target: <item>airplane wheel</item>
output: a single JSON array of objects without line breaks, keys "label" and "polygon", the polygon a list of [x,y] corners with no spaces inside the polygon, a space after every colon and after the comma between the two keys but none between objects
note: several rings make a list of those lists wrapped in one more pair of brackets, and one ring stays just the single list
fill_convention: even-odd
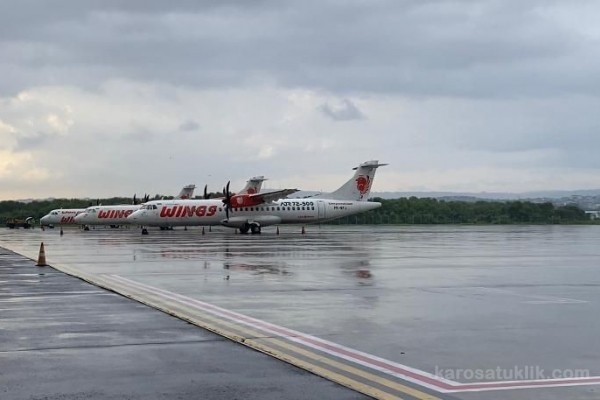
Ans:
[{"label": "airplane wheel", "polygon": [[245,225],[244,226],[239,228],[240,233],[244,234],[248,233],[249,229],[250,231],[250,226],[247,224]]},{"label": "airplane wheel", "polygon": [[145,228],[143,228],[141,232],[142,234],[143,235],[148,235],[148,230]]},{"label": "airplane wheel", "polygon": [[261,229],[260,225],[253,225],[255,224],[251,225],[251,230],[252,234],[259,234],[261,233]]},{"label": "airplane wheel", "polygon": [[85,226],[83,229],[85,230],[83,231],[89,231],[90,230],[89,226]]}]

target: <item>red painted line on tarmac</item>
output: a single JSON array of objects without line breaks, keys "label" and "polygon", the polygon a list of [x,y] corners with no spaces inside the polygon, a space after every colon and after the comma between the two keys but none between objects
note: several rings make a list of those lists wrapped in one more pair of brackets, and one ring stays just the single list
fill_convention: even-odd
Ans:
[{"label": "red painted line on tarmac", "polygon": [[231,311],[202,301],[130,280],[117,275],[109,275],[114,279],[146,291],[154,295],[159,294],[166,298],[177,301],[221,317],[259,329],[267,333],[285,335],[287,339],[324,352],[356,363],[363,366],[379,371],[440,392],[484,391],[532,388],[543,388],[600,384],[600,376],[595,376],[578,378],[550,379],[511,381],[496,381],[472,383],[462,383],[446,379],[427,372],[410,367],[353,349],[310,335]]},{"label": "red painted line on tarmac", "polygon": [[544,379],[536,380],[508,381],[497,381],[473,383],[469,384],[465,383],[459,383],[450,391],[455,392],[478,391],[497,390],[537,388],[563,387],[570,386],[595,385],[600,384],[600,376],[590,376],[592,377],[570,378]]}]

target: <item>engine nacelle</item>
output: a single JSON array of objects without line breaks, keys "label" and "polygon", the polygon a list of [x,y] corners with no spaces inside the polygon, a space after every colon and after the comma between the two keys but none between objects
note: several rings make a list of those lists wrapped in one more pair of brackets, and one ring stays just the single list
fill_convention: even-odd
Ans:
[{"label": "engine nacelle", "polygon": [[253,196],[245,194],[240,194],[238,195],[231,196],[230,203],[231,208],[250,207],[261,204],[265,202],[257,196]]}]

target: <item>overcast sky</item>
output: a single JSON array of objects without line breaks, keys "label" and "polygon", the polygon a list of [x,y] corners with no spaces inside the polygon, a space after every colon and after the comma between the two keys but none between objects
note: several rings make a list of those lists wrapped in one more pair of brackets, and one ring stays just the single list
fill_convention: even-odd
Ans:
[{"label": "overcast sky", "polygon": [[25,0],[0,3],[0,199],[59,197],[100,197],[149,193],[174,194],[188,182],[217,191],[229,180],[237,191],[250,176],[267,175],[267,187],[332,191],[348,179],[358,163],[375,158],[390,165],[378,171],[373,191],[489,191],[520,192],[532,190],[600,188],[600,2],[579,0],[443,0],[187,1],[141,0],[137,1]]}]

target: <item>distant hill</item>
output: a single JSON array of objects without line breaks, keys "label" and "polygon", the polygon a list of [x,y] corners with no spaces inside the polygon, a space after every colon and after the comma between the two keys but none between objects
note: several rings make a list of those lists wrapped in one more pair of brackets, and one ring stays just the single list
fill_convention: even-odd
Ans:
[{"label": "distant hill", "polygon": [[594,189],[592,190],[558,191],[537,191],[518,193],[486,192],[474,193],[444,192],[372,192],[370,197],[379,197],[385,199],[393,199],[405,197],[430,198],[434,198],[447,201],[462,201],[466,202],[485,201],[513,201],[517,200],[528,201],[536,203],[549,202],[557,206],[568,205],[570,204],[575,205],[584,210],[600,210],[600,189]]},{"label": "distant hill", "polygon": [[[536,203],[549,202],[559,206],[571,204],[576,205],[582,209],[587,210],[600,210],[600,189],[594,189],[592,190],[578,190],[570,191],[564,190],[521,192],[523,193],[495,192],[437,192],[433,191],[429,192],[371,192],[370,197],[372,198],[377,197],[385,199],[410,198],[410,197],[423,198],[435,198],[440,200],[449,201],[475,202],[478,201],[513,201],[517,200],[534,202]],[[301,191],[296,193],[290,197],[297,198],[309,197],[321,192],[313,191]]]},{"label": "distant hill", "polygon": [[[385,199],[391,199],[415,197],[418,198],[434,198],[446,201],[453,201],[474,202],[483,200],[486,201],[505,201],[518,200],[536,202],[550,202],[556,205],[574,204],[585,210],[600,210],[600,189],[591,189],[587,190],[558,190],[536,191],[516,193],[504,192],[453,192],[441,191],[419,192],[371,192],[370,197],[377,197]],[[317,191],[300,191],[289,197],[294,198],[299,198],[310,197],[320,193]],[[29,199],[17,200],[18,202],[27,203],[34,201],[52,201],[56,199],[49,198],[47,199]],[[91,201],[88,197],[82,200]],[[271,191],[277,189],[269,189],[265,191]]]},{"label": "distant hill", "polygon": [[405,197],[430,198],[455,198],[501,200],[518,200],[542,198],[555,199],[566,198],[576,196],[596,196],[600,197],[600,189],[591,189],[589,190],[572,190],[574,191],[560,190],[536,191],[516,193],[506,192],[438,192],[434,191],[428,192],[372,192],[370,196],[389,199]]}]

